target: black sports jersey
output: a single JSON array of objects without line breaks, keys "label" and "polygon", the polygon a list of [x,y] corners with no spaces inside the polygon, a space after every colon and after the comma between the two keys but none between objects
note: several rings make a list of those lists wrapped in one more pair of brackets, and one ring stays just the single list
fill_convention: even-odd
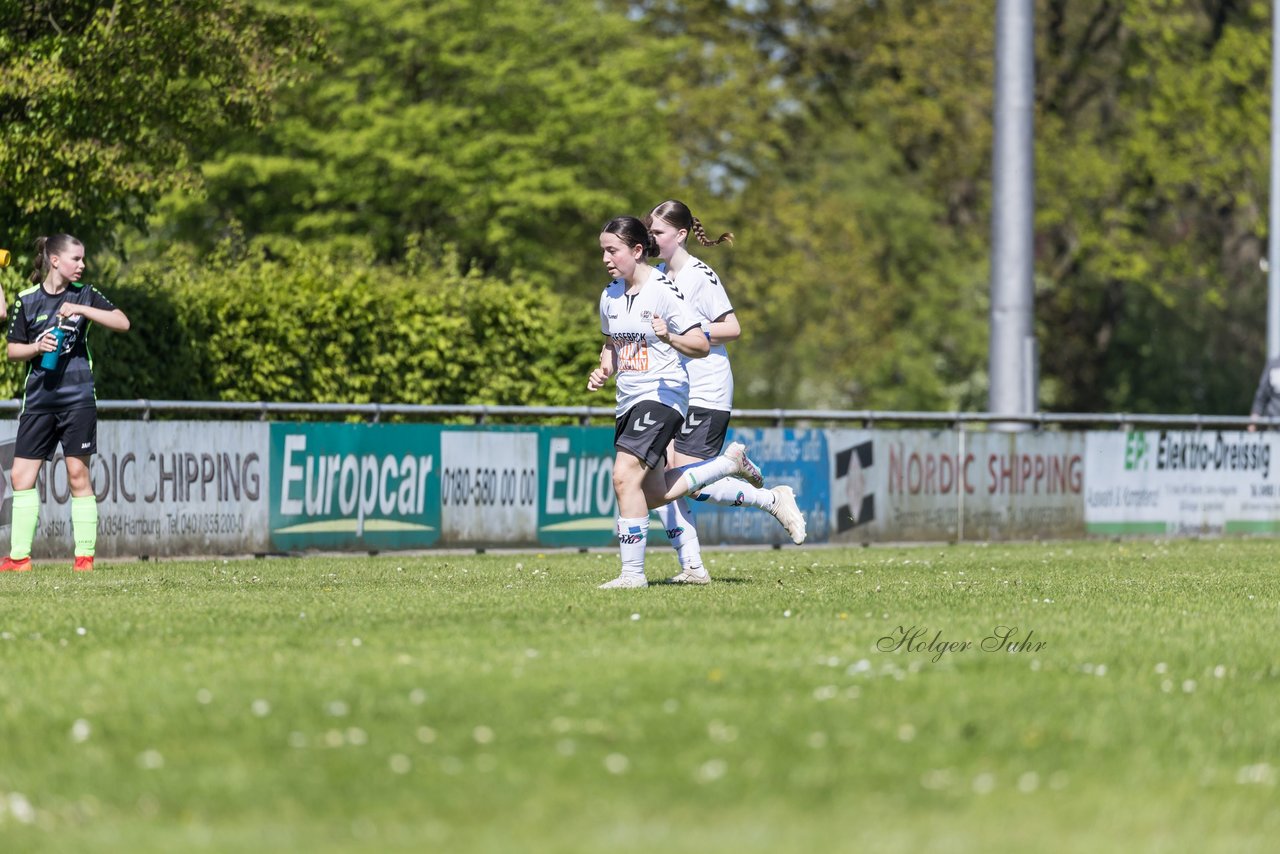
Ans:
[{"label": "black sports jersey", "polygon": [[[64,327],[66,331],[56,369],[47,370],[40,366],[42,353],[30,361],[25,386],[22,412],[27,413],[48,413],[95,406],[95,400],[91,358],[87,345],[88,319],[81,315],[65,319]],[[33,343],[41,334],[57,325],[57,310],[66,301],[110,311],[115,310],[115,305],[89,284],[71,283],[62,293],[55,295],[48,293],[41,284],[18,293],[9,324],[7,341],[18,343]]]}]

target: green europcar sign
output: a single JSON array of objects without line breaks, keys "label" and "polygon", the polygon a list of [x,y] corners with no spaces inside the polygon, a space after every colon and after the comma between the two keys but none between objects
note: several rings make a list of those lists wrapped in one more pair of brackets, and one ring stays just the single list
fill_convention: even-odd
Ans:
[{"label": "green europcar sign", "polygon": [[440,427],[435,425],[333,424],[271,424],[270,538],[273,548],[282,551],[309,549],[409,549],[436,545],[441,533],[440,470]]},{"label": "green europcar sign", "polygon": [[616,500],[613,487],[614,431],[610,428],[584,427],[580,428],[544,428],[540,430],[539,455],[541,460],[542,482],[538,539],[541,544],[552,546],[602,547],[616,544]]},{"label": "green europcar sign", "polygon": [[[613,429],[605,427],[496,427],[399,424],[275,424],[270,424],[270,541],[273,551],[329,550],[368,551],[441,547],[609,547],[615,545],[616,502],[613,485]],[[653,536],[661,541],[664,532],[655,528]]]}]

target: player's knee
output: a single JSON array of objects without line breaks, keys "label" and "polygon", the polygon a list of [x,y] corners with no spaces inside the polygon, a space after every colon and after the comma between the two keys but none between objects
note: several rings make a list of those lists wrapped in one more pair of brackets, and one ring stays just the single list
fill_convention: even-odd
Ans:
[{"label": "player's knee", "polygon": [[612,478],[615,492],[620,494],[640,489],[644,474],[644,470],[637,465],[630,465],[625,463],[620,459],[613,468]]}]

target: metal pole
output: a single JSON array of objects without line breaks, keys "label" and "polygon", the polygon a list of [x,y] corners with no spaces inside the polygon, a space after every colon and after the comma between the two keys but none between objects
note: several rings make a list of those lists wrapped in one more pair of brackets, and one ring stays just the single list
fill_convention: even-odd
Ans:
[{"label": "metal pole", "polygon": [[[1027,415],[1035,410],[1034,390],[1038,385],[1033,321],[1034,231],[1034,25],[1033,0],[997,0],[995,57],[990,339],[989,343],[990,411]],[[1026,429],[1023,424],[1003,423],[994,427],[1007,430]]]},{"label": "metal pole", "polygon": [[1273,4],[1271,72],[1271,157],[1269,231],[1267,255],[1268,289],[1267,320],[1267,359],[1280,355],[1280,96],[1280,65],[1277,61],[1280,56],[1280,1]]},{"label": "metal pole", "polygon": [[965,520],[965,489],[966,483],[965,476],[966,440],[967,436],[965,422],[958,422],[956,426],[958,437],[958,454],[956,463],[957,475],[956,481],[957,485],[957,542],[963,542],[965,538],[964,524]]}]

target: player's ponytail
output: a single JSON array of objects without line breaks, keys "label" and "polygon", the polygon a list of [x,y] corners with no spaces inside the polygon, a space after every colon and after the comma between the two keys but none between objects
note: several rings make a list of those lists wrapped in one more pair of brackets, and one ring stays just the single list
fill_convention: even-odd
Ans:
[{"label": "player's ponytail", "polygon": [[722,233],[717,239],[713,240],[709,239],[700,220],[696,217],[692,217],[692,230],[699,243],[703,246],[712,246],[727,242],[731,245],[735,236],[730,232]]},{"label": "player's ponytail", "polygon": [[667,200],[656,206],[651,212],[647,220],[651,223],[655,219],[660,219],[679,230],[685,230],[694,235],[701,246],[713,246],[726,242],[732,244],[735,236],[730,232],[722,233],[717,239],[711,240],[707,235],[703,225],[697,217],[693,216],[688,206],[677,200]]},{"label": "player's ponytail", "polygon": [[29,282],[36,284],[41,284],[47,276],[48,264],[46,249],[48,240],[47,236],[38,236],[34,243],[34,254],[32,260],[33,271],[29,276]]}]

